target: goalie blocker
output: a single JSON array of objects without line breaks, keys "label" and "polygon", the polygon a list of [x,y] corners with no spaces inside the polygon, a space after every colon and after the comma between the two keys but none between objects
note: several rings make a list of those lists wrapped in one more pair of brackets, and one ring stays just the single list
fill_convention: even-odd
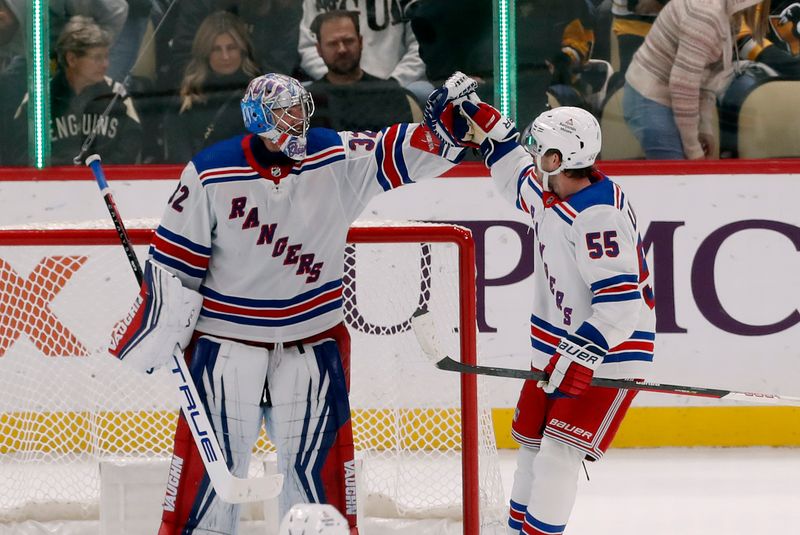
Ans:
[{"label": "goalie blocker", "polygon": [[201,294],[184,286],[176,276],[158,265],[148,260],[145,265],[144,276],[140,292],[127,316],[114,327],[109,348],[110,353],[138,371],[150,372],[171,362],[172,351],[176,344],[185,349],[190,341],[203,299]]}]

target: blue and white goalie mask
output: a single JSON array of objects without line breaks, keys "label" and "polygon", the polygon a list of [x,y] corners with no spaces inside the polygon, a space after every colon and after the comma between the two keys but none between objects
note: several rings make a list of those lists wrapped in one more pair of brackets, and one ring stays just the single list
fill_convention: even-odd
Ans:
[{"label": "blue and white goalie mask", "polygon": [[277,145],[282,152],[294,160],[303,160],[306,155],[306,136],[314,109],[313,98],[298,81],[291,77],[280,74],[270,73],[255,78],[249,83],[241,103],[244,122],[247,130]]}]

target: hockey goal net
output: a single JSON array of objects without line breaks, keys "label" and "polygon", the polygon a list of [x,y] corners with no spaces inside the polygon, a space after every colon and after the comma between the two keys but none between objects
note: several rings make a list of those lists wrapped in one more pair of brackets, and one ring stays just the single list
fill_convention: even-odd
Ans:
[{"label": "hockey goal net", "polygon": [[[99,463],[112,460],[169,458],[178,405],[167,372],[145,376],[130,371],[105,352],[113,324],[127,312],[138,287],[113,229],[0,230],[0,479],[0,521],[13,522],[44,516],[91,518],[101,517]],[[410,328],[410,316],[422,306],[431,312],[443,352],[468,362],[476,360],[474,250],[469,230],[449,225],[427,224],[354,226],[350,233],[345,262],[345,316],[352,335],[351,405],[359,471],[359,513],[365,517],[407,519],[443,518],[463,525],[464,534],[502,532],[503,494],[490,410],[483,401],[476,378],[436,370],[421,350]],[[132,229],[128,232],[140,259],[145,259],[152,229]],[[274,450],[263,434],[253,455],[267,459]]]}]

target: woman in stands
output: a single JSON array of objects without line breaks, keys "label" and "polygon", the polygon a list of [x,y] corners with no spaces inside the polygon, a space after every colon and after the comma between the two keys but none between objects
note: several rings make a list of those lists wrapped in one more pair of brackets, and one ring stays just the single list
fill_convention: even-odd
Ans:
[{"label": "woman in stands", "polygon": [[[718,156],[717,128],[713,120],[717,96],[721,95],[733,77],[734,48],[736,32],[744,20],[752,30],[755,40],[762,41],[767,29],[768,0],[672,0],[661,11],[643,44],[637,51],[627,71],[623,105],[625,120],[641,144],[648,159],[710,159]],[[767,6],[757,10],[759,4]]]},{"label": "woman in stands", "polygon": [[238,106],[249,80],[258,74],[258,68],[254,60],[253,49],[244,24],[239,17],[231,13],[221,11],[209,15],[199,27],[192,45],[192,58],[186,68],[180,87],[177,114],[170,116],[167,121],[167,161],[182,162],[189,159],[200,150],[216,142],[244,132]]}]

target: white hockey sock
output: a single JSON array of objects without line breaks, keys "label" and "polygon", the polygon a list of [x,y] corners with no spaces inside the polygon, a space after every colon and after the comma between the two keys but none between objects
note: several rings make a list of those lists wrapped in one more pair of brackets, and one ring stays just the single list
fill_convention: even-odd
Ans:
[{"label": "white hockey sock", "polygon": [[576,497],[578,473],[585,453],[545,436],[542,441],[540,450],[533,463],[533,480],[525,518],[521,533],[525,535],[561,535],[565,529]]},{"label": "white hockey sock", "polygon": [[539,450],[520,445],[517,456],[517,466],[514,473],[513,483],[511,492],[508,523],[507,524],[507,531],[508,535],[519,535],[521,529],[524,521],[528,501],[530,497],[533,479],[533,472],[534,460]]}]

